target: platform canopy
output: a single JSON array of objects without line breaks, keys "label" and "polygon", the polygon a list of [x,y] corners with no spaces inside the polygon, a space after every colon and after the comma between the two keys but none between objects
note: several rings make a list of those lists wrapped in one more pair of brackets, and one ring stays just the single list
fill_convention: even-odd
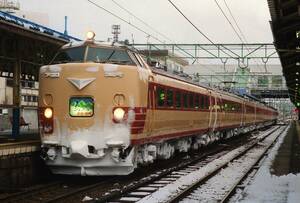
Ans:
[{"label": "platform canopy", "polygon": [[269,9],[271,14],[271,26],[274,38],[274,43],[277,50],[279,54],[280,59],[283,69],[283,74],[284,74],[289,91],[289,95],[292,101],[296,106],[300,107],[300,0],[268,0]]},{"label": "platform canopy", "polygon": [[21,104],[20,100],[21,80],[30,80],[37,81],[38,79],[39,68],[43,65],[48,64],[54,55],[61,46],[71,41],[79,41],[79,39],[70,36],[52,29],[13,15],[0,11],[0,77],[8,77],[13,78],[13,104],[0,104],[0,107],[9,108],[13,108],[12,125],[12,136],[15,138],[19,136],[20,126],[20,112]]},{"label": "platform canopy", "polygon": [[78,41],[79,39],[69,36],[54,30],[19,17],[0,11],[0,77],[13,77],[15,62],[20,59],[22,77],[32,79],[37,79],[38,70],[40,66],[48,63],[52,59],[58,48],[72,40]]}]

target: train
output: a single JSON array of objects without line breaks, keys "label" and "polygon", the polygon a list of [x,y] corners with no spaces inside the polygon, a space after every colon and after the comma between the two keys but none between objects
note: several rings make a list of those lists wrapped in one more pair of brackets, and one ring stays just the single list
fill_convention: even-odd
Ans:
[{"label": "train", "polygon": [[91,176],[126,175],[132,173],[139,165],[146,165],[158,159],[169,159],[177,152],[186,152],[192,149],[197,149],[221,139],[226,139],[276,122],[278,114],[277,110],[260,102],[217,89],[200,85],[185,78],[156,67],[150,66],[146,57],[130,46],[111,42],[99,42],[95,40],[94,34],[90,33],[85,41],[67,44],[60,49],[50,64],[41,67],[39,74],[40,93],[39,100],[39,127],[42,145],[42,156],[46,164],[54,174]]}]

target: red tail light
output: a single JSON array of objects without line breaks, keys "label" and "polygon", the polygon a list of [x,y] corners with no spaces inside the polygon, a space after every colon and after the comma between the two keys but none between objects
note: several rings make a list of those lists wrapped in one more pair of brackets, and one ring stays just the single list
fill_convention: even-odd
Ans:
[{"label": "red tail light", "polygon": [[49,134],[53,133],[54,128],[53,121],[53,113],[54,115],[53,108],[51,107],[43,107],[39,108],[39,119],[40,127],[43,132],[47,134]]}]

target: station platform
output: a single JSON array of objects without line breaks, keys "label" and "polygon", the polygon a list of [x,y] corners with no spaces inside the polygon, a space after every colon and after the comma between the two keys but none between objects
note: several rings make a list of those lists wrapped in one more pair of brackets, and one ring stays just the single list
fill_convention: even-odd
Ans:
[{"label": "station platform", "polygon": [[6,190],[17,189],[18,187],[22,187],[32,184],[42,177],[39,172],[44,170],[39,169],[44,165],[40,157],[40,138],[37,130],[26,130],[21,131],[19,136],[13,139],[10,131],[3,132],[3,130],[0,134],[0,190]]},{"label": "station platform", "polygon": [[0,131],[0,145],[1,143],[14,142],[30,140],[39,140],[40,138],[39,133],[37,129],[31,129],[29,130],[25,129],[20,131],[20,135],[17,137],[13,138],[11,131],[11,130],[4,131]]},{"label": "station platform", "polygon": [[261,166],[250,182],[240,196],[238,202],[244,203],[245,202],[263,202],[284,203],[282,202],[297,203],[300,201],[300,125],[299,121],[292,121],[287,132],[282,134],[275,145],[270,151],[267,156],[261,164]]}]

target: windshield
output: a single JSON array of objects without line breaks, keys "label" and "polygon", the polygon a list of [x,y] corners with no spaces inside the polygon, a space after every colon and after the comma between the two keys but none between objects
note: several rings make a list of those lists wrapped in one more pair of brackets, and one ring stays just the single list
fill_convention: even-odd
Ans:
[{"label": "windshield", "polygon": [[88,50],[87,55],[85,60],[85,58],[86,46],[82,46],[80,47],[68,48],[60,50],[56,55],[51,63],[52,64],[72,63],[73,62],[82,63],[86,61],[88,62],[103,63],[112,63],[117,64],[132,65],[136,65],[133,61],[128,54],[126,50],[120,49],[107,48],[99,47],[88,47]]},{"label": "windshield", "polygon": [[78,47],[65,49],[60,50],[55,57],[51,63],[52,64],[70,63],[73,62],[83,62],[84,60],[84,56],[86,48],[86,46],[82,47]]},{"label": "windshield", "polygon": [[133,61],[131,59],[126,50],[119,49],[101,48],[89,47],[86,61],[91,61],[99,63],[111,63],[120,64],[135,65]]}]

